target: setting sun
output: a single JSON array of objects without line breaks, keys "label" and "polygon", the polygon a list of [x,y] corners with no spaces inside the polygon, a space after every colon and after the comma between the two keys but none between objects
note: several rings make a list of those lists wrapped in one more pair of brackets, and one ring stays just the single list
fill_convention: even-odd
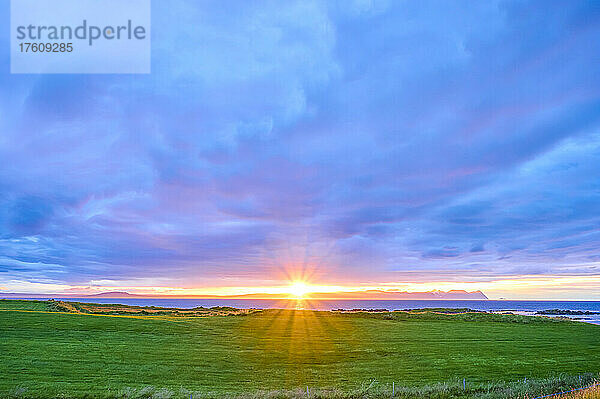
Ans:
[{"label": "setting sun", "polygon": [[306,283],[299,281],[292,283],[289,288],[289,293],[298,298],[301,298],[309,292],[309,287]]}]

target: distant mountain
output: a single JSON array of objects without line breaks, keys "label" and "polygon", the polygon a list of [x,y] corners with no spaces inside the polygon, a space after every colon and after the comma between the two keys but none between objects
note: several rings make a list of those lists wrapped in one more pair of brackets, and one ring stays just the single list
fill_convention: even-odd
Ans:
[{"label": "distant mountain", "polygon": [[116,291],[112,292],[107,292],[95,294],[41,294],[19,293],[6,293],[0,292],[0,298],[17,298],[40,299],[55,298],[59,299],[62,298],[66,299],[73,298],[142,298],[146,297],[150,298],[153,296],[147,296],[132,294],[125,292]]},{"label": "distant mountain", "polygon": [[483,292],[479,291],[470,292],[462,290],[451,290],[446,292],[442,291],[412,292],[398,291],[369,290],[368,291],[354,292],[320,293],[310,294],[310,298],[317,299],[361,299],[366,300],[370,299],[375,300],[487,300],[488,298]]},{"label": "distant mountain", "polygon": [[[488,300],[488,298],[482,291],[476,291],[470,292],[463,290],[451,290],[446,292],[437,290],[424,292],[389,291],[379,290],[368,290],[366,291],[336,292],[326,293],[310,293],[306,295],[306,299],[323,300]],[[217,296],[207,296],[203,298],[214,298],[255,299],[289,299],[294,297],[289,295],[281,294],[276,295],[256,293],[252,294],[223,297]]]},{"label": "distant mountain", "polygon": [[105,292],[96,294],[84,295],[82,296],[85,297],[90,298],[94,297],[99,298],[142,298],[146,296],[142,295],[131,294],[127,292],[115,291],[111,292]]},{"label": "distant mountain", "polygon": [[[365,291],[342,292],[322,293],[310,293],[306,295],[306,299],[323,300],[488,300],[487,296],[482,291],[476,291],[470,292],[462,290],[439,291],[415,292],[395,291],[373,290]],[[261,293],[242,295],[229,296],[207,295],[198,296],[190,295],[140,295],[119,291],[115,291],[96,294],[37,294],[15,293],[0,293],[0,298],[106,298],[166,298],[173,299],[178,298],[201,299],[294,299],[292,295],[280,294],[277,295]]]}]

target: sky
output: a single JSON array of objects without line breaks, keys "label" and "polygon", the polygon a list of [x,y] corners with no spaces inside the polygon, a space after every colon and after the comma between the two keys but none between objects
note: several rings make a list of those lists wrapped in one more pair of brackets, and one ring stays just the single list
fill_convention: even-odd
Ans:
[{"label": "sky", "polygon": [[[490,298],[529,299],[600,299],[600,3],[576,1],[212,1],[173,0],[152,2],[152,72],[147,75],[11,75],[8,50],[0,53],[0,292],[85,293],[120,290],[136,293],[189,294],[226,294],[277,291],[300,279],[311,285],[339,290],[382,289],[415,291],[459,289],[484,291]],[[9,49],[9,29],[0,31],[0,46]],[[9,21],[9,2],[0,3],[0,17]]]}]

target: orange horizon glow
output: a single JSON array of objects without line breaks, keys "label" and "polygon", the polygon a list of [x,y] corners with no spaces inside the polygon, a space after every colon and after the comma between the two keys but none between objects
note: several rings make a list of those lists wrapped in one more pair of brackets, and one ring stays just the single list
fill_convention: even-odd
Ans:
[{"label": "orange horizon glow", "polygon": [[[589,292],[600,292],[600,276],[520,276],[516,277],[477,282],[473,281],[461,282],[438,281],[424,282],[387,282],[365,285],[339,285],[319,284],[307,278],[293,278],[276,285],[250,286],[181,287],[165,285],[143,284],[148,282],[108,280],[92,281],[87,286],[74,286],[63,284],[51,284],[24,282],[18,282],[0,287],[0,297],[2,292],[40,294],[79,294],[86,295],[106,292],[121,291],[138,295],[213,297],[236,297],[248,295],[257,298],[261,294],[266,298],[310,298],[312,294],[322,297],[326,294],[331,294],[332,299],[337,295],[344,293],[344,299],[351,299],[352,293],[356,293],[358,299],[368,299],[364,294],[373,293],[372,299],[377,299],[377,292],[387,293],[394,292],[417,292],[463,290],[468,292],[481,291],[491,299],[508,298],[541,298],[545,299],[564,298],[579,298],[600,299],[600,294],[593,298],[589,298]],[[576,294],[584,292],[585,296]]]}]

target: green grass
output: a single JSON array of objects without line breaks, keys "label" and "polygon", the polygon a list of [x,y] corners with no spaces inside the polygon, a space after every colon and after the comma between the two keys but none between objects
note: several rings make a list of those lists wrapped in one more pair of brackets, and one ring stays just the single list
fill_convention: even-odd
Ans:
[{"label": "green grass", "polygon": [[[597,374],[600,370],[600,327],[583,323],[531,317],[475,313],[461,314],[444,314],[435,312],[351,313],[270,310],[246,315],[195,317],[155,315],[101,315],[59,312],[55,302],[0,300],[0,397],[168,397],[172,394],[189,397],[189,392],[208,395],[278,390],[291,390],[272,394],[284,397],[309,385],[317,397],[318,389],[331,389],[340,397],[376,396],[383,389],[388,397],[392,381],[408,390],[423,389],[445,382],[456,394],[429,397],[461,397],[463,377],[467,380],[470,393],[485,394],[485,389],[501,390],[508,386],[500,382],[552,377],[560,375]],[[570,383],[562,380],[545,380],[535,389],[542,390]],[[360,392],[374,380],[365,396]]]}]

